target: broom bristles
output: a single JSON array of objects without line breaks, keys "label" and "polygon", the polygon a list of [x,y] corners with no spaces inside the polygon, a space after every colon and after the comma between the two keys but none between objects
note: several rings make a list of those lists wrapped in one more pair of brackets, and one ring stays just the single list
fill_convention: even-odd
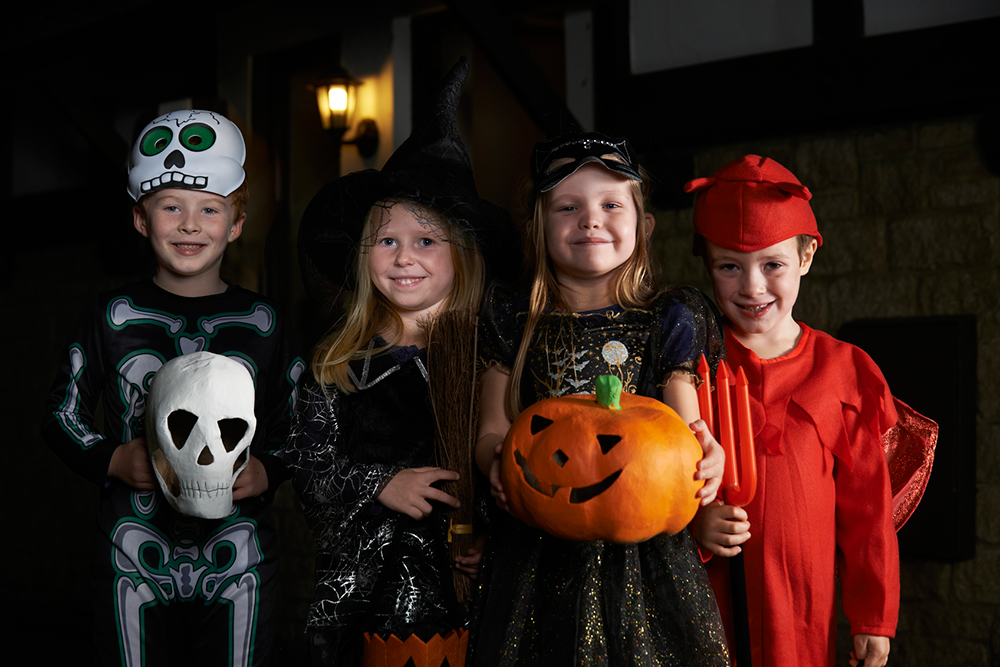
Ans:
[{"label": "broom bristles", "polygon": [[[435,452],[438,467],[459,473],[460,479],[442,483],[442,489],[461,501],[461,507],[447,511],[450,525],[472,525],[474,516],[473,467],[472,453],[475,442],[478,401],[476,364],[477,318],[473,311],[454,310],[441,313],[428,325],[427,336],[429,393],[436,424]],[[465,554],[475,541],[475,535],[470,534],[452,534],[450,546],[450,560]],[[458,602],[464,605],[471,595],[471,583],[467,575],[454,569],[453,578]]]}]

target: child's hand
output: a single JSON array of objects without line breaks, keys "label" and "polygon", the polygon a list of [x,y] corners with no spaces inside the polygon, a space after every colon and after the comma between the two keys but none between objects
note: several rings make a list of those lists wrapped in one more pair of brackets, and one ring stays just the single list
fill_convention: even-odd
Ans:
[{"label": "child's hand", "polygon": [[455,568],[468,576],[471,580],[476,580],[478,576],[484,546],[486,538],[486,534],[482,534],[475,542],[473,546],[469,548],[465,556],[459,556],[455,558]]},{"label": "child's hand", "polygon": [[745,542],[750,538],[748,516],[742,508],[723,504],[719,502],[714,502],[700,509],[694,520],[693,530],[696,541],[703,547],[715,555],[726,557],[734,556],[742,551],[739,545]]},{"label": "child's hand", "polygon": [[430,514],[433,508],[428,501],[433,500],[444,503],[455,508],[460,507],[460,500],[432,486],[436,482],[444,480],[456,481],[460,477],[458,473],[436,467],[430,466],[421,468],[405,469],[396,474],[385,486],[376,499],[387,508],[404,514],[416,520],[421,520]]},{"label": "child's hand", "polygon": [[887,664],[887,660],[890,649],[890,642],[888,637],[860,634],[853,637],[854,650],[851,654],[850,665],[856,667],[863,661],[865,667],[883,667]]},{"label": "child's hand", "polygon": [[264,494],[268,488],[268,480],[266,471],[262,463],[253,456],[249,455],[247,466],[241,471],[234,482],[232,500],[236,501]]},{"label": "child's hand", "polygon": [[702,459],[698,464],[698,469],[694,476],[695,480],[705,480],[705,485],[696,494],[703,506],[709,504],[716,496],[721,485],[725,462],[725,453],[721,446],[710,433],[704,421],[699,419],[688,425],[694,433],[703,449],[704,455]]},{"label": "child's hand", "polygon": [[157,488],[157,482],[150,461],[150,457],[145,438],[140,437],[118,446],[114,451],[108,469],[108,476],[115,478],[136,489],[151,490]]}]

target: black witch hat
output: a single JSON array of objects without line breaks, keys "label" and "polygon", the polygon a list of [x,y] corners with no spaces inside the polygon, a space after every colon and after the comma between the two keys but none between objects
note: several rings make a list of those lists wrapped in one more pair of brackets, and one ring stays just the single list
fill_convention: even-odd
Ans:
[{"label": "black witch hat", "polygon": [[381,170],[366,170],[352,173],[326,184],[311,201],[302,218],[298,238],[299,254],[305,283],[310,292],[324,300],[341,288],[353,289],[357,249],[376,239],[360,239],[365,219],[372,207],[391,200],[411,201],[433,208],[463,229],[470,240],[478,245],[484,256],[491,277],[505,279],[514,277],[518,247],[513,223],[506,210],[478,197],[468,155],[458,133],[455,120],[461,89],[469,70],[468,60],[463,57],[446,76],[432,113],[396,150]]}]

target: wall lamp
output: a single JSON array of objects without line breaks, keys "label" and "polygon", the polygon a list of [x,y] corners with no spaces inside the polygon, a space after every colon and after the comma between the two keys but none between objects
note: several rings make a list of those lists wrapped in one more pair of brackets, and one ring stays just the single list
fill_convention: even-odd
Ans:
[{"label": "wall lamp", "polygon": [[323,128],[335,134],[340,144],[353,144],[357,146],[361,156],[366,158],[374,156],[378,149],[379,133],[376,120],[369,118],[359,120],[353,139],[344,139],[343,136],[352,125],[357,101],[357,87],[363,84],[340,66],[331,75],[309,86],[316,92],[319,111]]}]

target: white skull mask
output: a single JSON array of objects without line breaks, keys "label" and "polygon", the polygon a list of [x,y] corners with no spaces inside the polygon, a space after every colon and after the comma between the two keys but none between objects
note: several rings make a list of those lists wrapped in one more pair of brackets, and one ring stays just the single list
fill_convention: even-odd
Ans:
[{"label": "white skull mask", "polygon": [[132,149],[129,165],[128,192],[135,200],[154,191],[167,188],[181,188],[202,190],[226,197],[239,187],[245,178],[243,167],[246,155],[244,140],[238,128],[229,120],[217,113],[197,110],[183,110],[169,113],[154,120],[145,127]]},{"label": "white skull mask", "polygon": [[178,357],[164,364],[154,376],[147,403],[146,422],[146,437],[156,476],[169,503],[182,514],[209,519],[222,518],[230,514],[232,507],[232,486],[236,477],[248,462],[248,449],[255,431],[253,380],[245,367],[235,360],[208,352],[198,352]]}]

